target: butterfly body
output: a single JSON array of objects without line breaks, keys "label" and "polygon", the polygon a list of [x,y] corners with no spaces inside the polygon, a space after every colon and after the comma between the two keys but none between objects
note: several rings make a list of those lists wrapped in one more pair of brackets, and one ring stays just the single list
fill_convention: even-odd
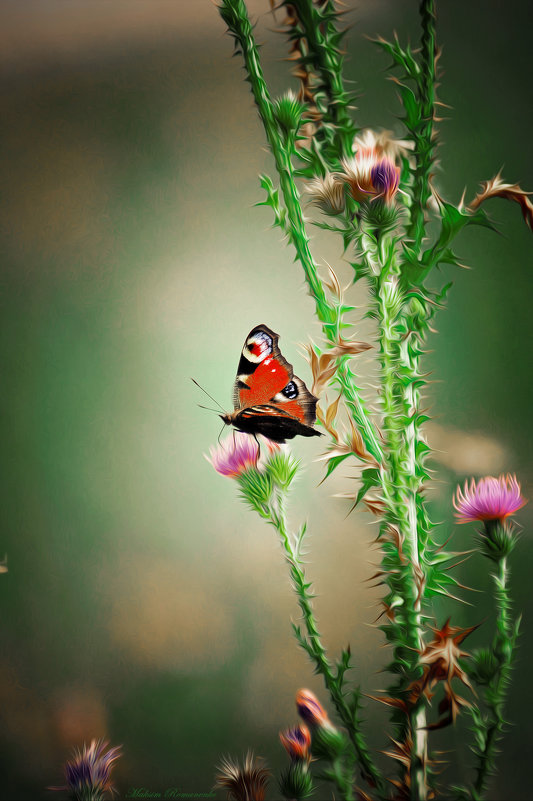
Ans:
[{"label": "butterfly body", "polygon": [[260,325],[252,329],[245,341],[239,362],[234,389],[234,412],[220,416],[223,421],[243,432],[256,435],[260,434],[275,442],[281,443],[298,435],[309,437],[322,435],[313,427],[316,417],[317,398],[311,394],[302,380],[293,374],[293,368],[283,357],[278,346],[279,336],[266,325]]}]

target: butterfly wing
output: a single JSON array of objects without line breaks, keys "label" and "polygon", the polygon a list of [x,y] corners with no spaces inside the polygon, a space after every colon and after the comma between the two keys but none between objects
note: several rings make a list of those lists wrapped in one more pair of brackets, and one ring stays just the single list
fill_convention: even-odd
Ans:
[{"label": "butterfly wing", "polygon": [[322,435],[313,427],[300,422],[296,417],[277,405],[264,404],[259,406],[249,407],[234,413],[232,423],[238,430],[255,435],[260,434],[275,442],[282,443],[299,435],[307,437]]},{"label": "butterfly wing", "polygon": [[252,329],[245,340],[238,366],[233,397],[235,410],[267,403],[289,383],[293,375],[292,367],[282,356],[278,346],[279,336],[266,325],[260,325]]},{"label": "butterfly wing", "polygon": [[[304,382],[293,374],[293,368],[282,355],[278,346],[279,336],[266,325],[260,325],[252,329],[245,340],[238,367],[234,390],[234,407],[242,422],[250,423],[250,419],[256,415],[258,426],[272,428],[275,424],[276,413],[278,416],[280,429],[291,430],[290,418],[297,421],[302,428],[312,427],[315,421],[317,399],[307,388]],[[289,434],[287,438],[303,432],[299,430]],[[256,411],[262,406],[266,407],[263,414]],[[313,434],[303,434],[311,436],[318,433],[313,430]]]}]

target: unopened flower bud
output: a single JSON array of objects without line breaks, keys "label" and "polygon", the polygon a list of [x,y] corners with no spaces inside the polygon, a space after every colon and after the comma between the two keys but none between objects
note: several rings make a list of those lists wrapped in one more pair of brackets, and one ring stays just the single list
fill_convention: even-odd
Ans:
[{"label": "unopened flower bud", "polygon": [[306,689],[301,689],[297,692],[296,699],[296,704],[298,712],[302,719],[308,723],[312,728],[332,725],[326,712],[314,694],[310,691]]},{"label": "unopened flower bud", "polygon": [[311,743],[311,735],[309,730],[305,724],[287,730],[284,732],[280,732],[280,739],[292,761],[305,761],[309,762],[310,758],[310,754],[309,750]]},{"label": "unopened flower bud", "polygon": [[284,798],[298,801],[309,797],[313,791],[313,781],[307,762],[292,762],[288,769],[282,775],[279,783],[281,792]]}]

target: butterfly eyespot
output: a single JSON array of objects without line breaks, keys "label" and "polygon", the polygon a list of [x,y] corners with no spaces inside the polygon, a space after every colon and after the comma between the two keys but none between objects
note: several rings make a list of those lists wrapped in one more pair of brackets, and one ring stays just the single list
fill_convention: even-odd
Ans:
[{"label": "butterfly eyespot", "polygon": [[294,381],[290,381],[285,387],[282,391],[282,394],[289,399],[293,399],[299,396],[298,389]]}]

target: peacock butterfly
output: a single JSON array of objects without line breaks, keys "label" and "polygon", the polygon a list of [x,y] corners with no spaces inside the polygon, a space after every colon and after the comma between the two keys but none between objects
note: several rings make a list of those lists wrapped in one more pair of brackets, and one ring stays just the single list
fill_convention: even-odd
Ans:
[{"label": "peacock butterfly", "polygon": [[316,417],[316,405],[318,400],[307,388],[304,382],[293,374],[293,368],[282,355],[278,346],[279,336],[266,325],[258,325],[250,331],[245,341],[238,366],[233,396],[234,411],[220,416],[224,423],[246,433],[260,434],[277,443],[282,443],[299,435],[309,437],[322,435],[313,427]]}]

